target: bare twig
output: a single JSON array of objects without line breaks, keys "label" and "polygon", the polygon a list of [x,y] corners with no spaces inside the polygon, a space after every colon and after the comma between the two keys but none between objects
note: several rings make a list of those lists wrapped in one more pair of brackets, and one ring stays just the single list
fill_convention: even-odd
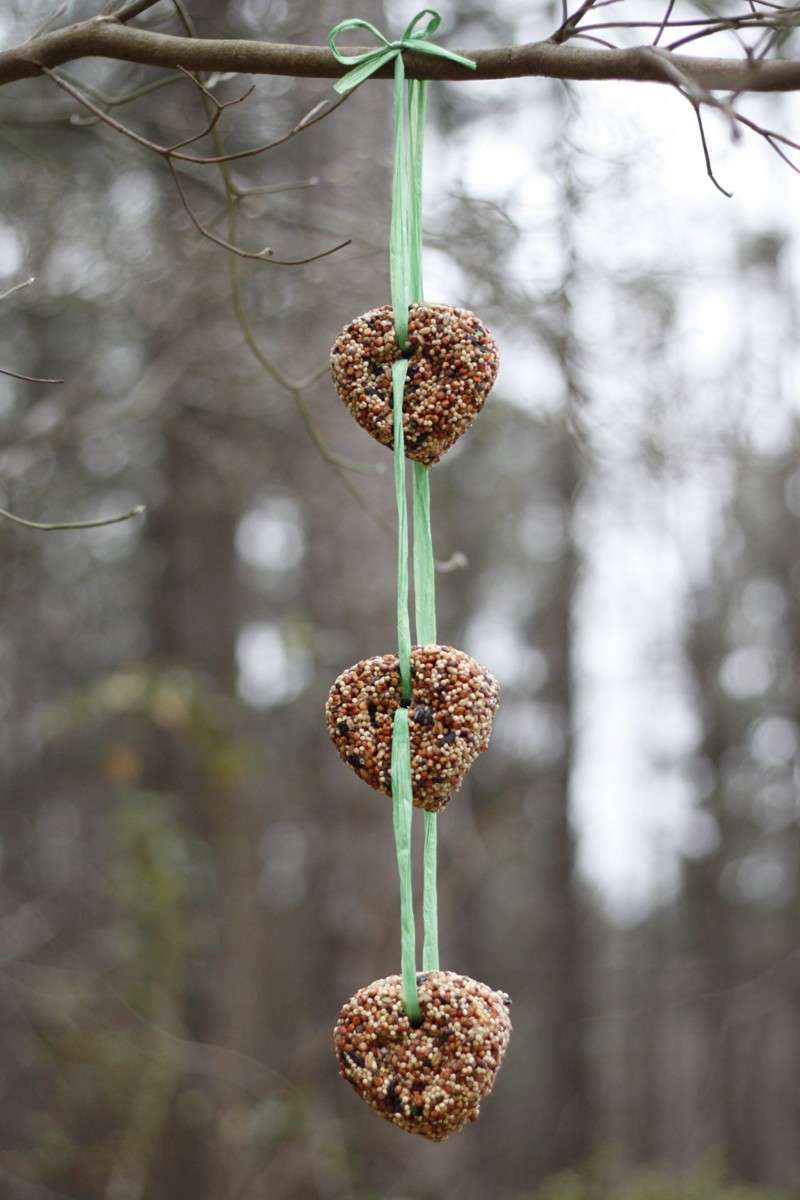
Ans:
[{"label": "bare twig", "polygon": [[[102,104],[105,109],[120,107],[131,103],[154,92],[185,80],[188,73],[181,70],[173,74],[150,81],[129,91],[115,95],[109,95],[102,92],[97,87],[89,88],[84,82],[83,86],[87,94]],[[92,114],[85,117],[77,113],[73,113],[70,117],[70,123],[87,126],[97,124],[99,119]],[[62,71],[60,76],[75,86],[75,82],[67,73]]]},{"label": "bare twig", "polygon": [[559,45],[565,42],[575,35],[578,25],[582,19],[596,4],[596,0],[583,0],[580,6],[572,16],[566,15],[566,3],[562,7],[562,23],[550,38],[551,43]]},{"label": "bare twig", "polygon": [[157,4],[160,0],[130,0],[120,8],[108,15],[105,19],[124,23],[143,13]]},{"label": "bare twig", "polygon": [[728,198],[732,198],[732,193],[725,189],[716,178],[714,173],[704,127],[700,105],[696,102],[693,106],[698,125],[707,173],[709,178],[715,187],[724,195]]},{"label": "bare twig", "polygon": [[670,55],[663,50],[653,47],[645,47],[642,53],[655,62],[659,63],[665,75],[693,105],[706,104],[719,110],[728,120],[732,137],[736,139],[739,135],[737,124],[737,114],[726,100],[717,97],[700,85],[691,75],[678,66]]},{"label": "bare twig", "polygon": [[[0,368],[0,374],[26,382],[48,384],[61,384],[65,380],[58,378],[43,378],[17,372],[7,368]],[[0,302],[17,292],[31,285],[35,282],[35,277],[30,277],[10,287],[0,295]]]},{"label": "bare twig", "polygon": [[[304,393],[325,371],[315,372],[309,379],[301,381],[292,380],[265,354],[258,342],[244,306],[236,260],[232,258],[229,263],[229,272],[233,312],[246,344],[252,355],[267,375],[291,397],[296,406],[311,439],[323,459],[339,473],[348,472],[368,474],[383,473],[382,465],[364,464],[355,462],[332,451],[325,442],[315,424],[304,398]],[[229,212],[229,228],[231,237],[236,237],[236,215],[234,198],[232,208]],[[360,493],[355,493],[361,501]]]},{"label": "bare twig", "polygon": [[[26,519],[0,508],[0,518],[31,529],[48,532],[62,530],[74,530],[96,528],[123,522],[145,513],[145,505],[138,505],[133,509],[117,516],[84,522],[66,522],[42,523]],[[62,379],[41,378],[19,373],[0,367],[0,374],[29,382],[50,384],[63,383]],[[5,299],[16,292],[36,282],[33,276],[6,289],[0,296],[0,300]]]},{"label": "bare twig", "polygon": [[171,158],[167,157],[167,164],[177,189],[182,206],[197,231],[208,240],[241,258],[268,262],[272,265],[283,266],[298,266],[307,264],[328,256],[351,244],[351,239],[347,239],[323,251],[300,259],[288,260],[274,258],[271,248],[266,247],[258,251],[249,251],[219,236],[202,223],[189,203],[186,193]]},{"label": "bare twig", "polygon": [[51,384],[61,384],[65,381],[60,378],[52,378],[38,377],[18,372],[5,368],[0,368],[0,374],[19,380],[32,383]]},{"label": "bare twig", "polygon": [[145,505],[137,505],[136,507],[125,513],[113,517],[82,522],[67,522],[41,523],[25,519],[0,508],[0,517],[27,528],[46,532],[97,528],[124,522],[143,514],[146,510]]},{"label": "bare twig", "polygon": [[[215,124],[210,133],[217,153],[216,161],[223,184],[228,237],[217,241],[228,250],[229,282],[233,314],[249,351],[265,374],[287,394],[295,405],[310,439],[323,461],[336,472],[348,493],[373,521],[388,534],[393,534],[392,526],[381,514],[377,514],[350,478],[351,473],[376,474],[383,473],[384,464],[366,464],[355,462],[338,454],[330,448],[314,420],[305,396],[307,389],[328,371],[324,366],[302,380],[294,380],[266,355],[256,336],[247,313],[240,283],[239,260],[250,255],[238,253],[238,216],[243,200],[261,189],[242,188],[232,179],[229,157],[226,153],[221,128]],[[337,106],[324,101],[312,108],[294,129],[298,132],[324,118]],[[172,0],[188,37],[195,37],[193,24],[181,0]],[[199,88],[207,115],[211,115],[217,99],[208,94],[207,88]]]},{"label": "bare twig", "polygon": [[4,300],[16,292],[32,285],[35,281],[35,277],[29,277],[29,278],[13,285],[0,294],[0,301]]},{"label": "bare twig", "polygon": [[[790,9],[782,6],[779,13],[750,12],[738,16],[693,18],[671,18],[675,0],[671,0],[662,20],[633,19],[598,22],[583,27],[589,30],[633,30],[654,28],[658,31],[652,45],[657,45],[666,30],[689,29],[693,31],[670,44],[669,50],[674,50],[684,44],[725,34],[732,34],[738,38],[741,30],[763,30],[762,37],[768,42],[794,28],[800,16],[800,8],[796,5]],[[746,53],[747,60],[752,61],[753,55]],[[739,39],[743,49],[747,50],[745,44]],[[602,3],[596,3],[596,8],[602,7]]]},{"label": "bare twig", "polygon": [[[97,118],[116,132],[132,140],[144,148],[162,157],[202,166],[220,164],[258,156],[283,144],[320,121],[337,109],[346,100],[346,96],[333,101],[317,105],[288,131],[277,138],[254,147],[221,155],[209,156],[190,155],[183,152],[180,147],[189,144],[210,133],[216,124],[216,120],[198,134],[174,146],[161,145],[130,128],[101,108],[79,89],[61,75],[43,66],[41,71]],[[226,108],[247,98],[248,93],[219,107]],[[197,82],[190,71],[185,70],[184,75]]]},{"label": "bare twig", "polygon": [[[393,526],[381,515],[376,513],[349,476],[354,472],[374,474],[383,472],[382,464],[377,466],[356,463],[337,454],[328,447],[311,415],[304,394],[306,388],[320,373],[315,373],[310,380],[299,383],[291,380],[265,355],[256,338],[245,309],[239,279],[239,261],[233,254],[229,259],[229,274],[232,303],[235,318],[241,330],[248,349],[267,375],[288,393],[296,407],[311,440],[321,457],[336,473],[347,492],[374,522],[387,534],[394,536]],[[234,239],[236,232],[237,196],[228,192],[228,220],[229,236]]]},{"label": "bare twig", "polygon": [[773,151],[796,173],[800,173],[800,168],[789,156],[783,147],[800,152],[800,143],[776,131],[763,126],[734,107],[730,100],[721,99],[702,88],[676,65],[675,59],[664,51],[653,47],[647,47],[643,51],[662,66],[666,78],[672,82],[678,92],[691,104],[697,118],[708,175],[715,187],[729,198],[730,194],[720,185],[714,175],[702,119],[701,106],[706,105],[720,111],[728,121],[732,137],[735,141],[741,134],[741,127],[747,128],[762,137]]},{"label": "bare twig", "polygon": [[653,42],[653,46],[657,46],[659,42],[670,22],[671,15],[675,4],[675,0],[669,0],[664,16],[660,24]]},{"label": "bare twig", "polygon": [[276,259],[270,247],[256,251],[249,251],[218,236],[202,222],[192,208],[175,167],[175,161],[205,166],[212,165],[220,166],[243,158],[255,156],[283,144],[320,121],[337,109],[346,97],[330,102],[318,103],[285,134],[259,146],[242,151],[206,156],[187,155],[182,148],[215,133],[220,116],[227,108],[240,103],[252,93],[252,88],[232,100],[222,102],[189,71],[184,71],[185,76],[198,87],[210,109],[209,119],[201,131],[170,146],[161,145],[131,129],[102,109],[74,85],[55,72],[44,66],[43,71],[61,88],[73,97],[97,119],[165,160],[177,189],[181,203],[195,228],[202,236],[232,253],[245,258],[262,261],[277,266],[302,266],[328,256],[350,244],[350,239],[346,239],[321,252],[298,259]]}]

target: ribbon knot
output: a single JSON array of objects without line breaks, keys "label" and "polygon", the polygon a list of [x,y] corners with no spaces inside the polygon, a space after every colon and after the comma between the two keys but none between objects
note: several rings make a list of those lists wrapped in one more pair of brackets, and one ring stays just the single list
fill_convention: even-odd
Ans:
[{"label": "ribbon knot", "polygon": [[[427,8],[420,11],[409,24],[401,38],[390,42],[379,29],[370,22],[358,18],[346,19],[337,24],[328,34],[328,46],[339,63],[353,68],[334,84],[334,89],[341,94],[348,92],[391,61],[399,59],[402,65],[402,53],[407,50],[447,59],[472,70],[476,69],[476,63],[472,60],[438,45],[427,39],[439,28],[442,18],[436,10]],[[373,50],[357,54],[349,54],[339,51],[335,41],[342,32],[365,28],[380,44]],[[427,21],[423,28],[417,29],[418,24],[427,17]]]}]

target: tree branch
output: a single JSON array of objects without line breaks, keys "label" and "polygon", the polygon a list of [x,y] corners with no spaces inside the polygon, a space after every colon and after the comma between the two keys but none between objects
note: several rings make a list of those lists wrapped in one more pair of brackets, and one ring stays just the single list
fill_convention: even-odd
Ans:
[{"label": "tree branch", "polygon": [[[326,48],[239,39],[203,39],[169,35],[125,25],[112,16],[95,18],[36,36],[20,46],[0,52],[0,85],[40,75],[43,67],[52,68],[85,57],[102,57],[163,68],[335,79],[345,72]],[[475,60],[478,67],[473,73],[444,58],[409,53],[405,55],[407,77],[437,80],[479,80],[533,76],[577,80],[615,80],[666,83],[664,73],[641,46],[628,49],[585,49],[549,41],[504,48],[459,51]],[[678,69],[705,90],[773,92],[800,90],[800,62],[783,59],[755,61],[668,54]],[[391,66],[375,74],[390,78]]]}]

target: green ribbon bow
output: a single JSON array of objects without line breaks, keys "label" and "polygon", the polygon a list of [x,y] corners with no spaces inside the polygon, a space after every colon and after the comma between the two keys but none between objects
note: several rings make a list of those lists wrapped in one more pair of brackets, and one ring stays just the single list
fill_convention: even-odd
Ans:
[{"label": "green ribbon bow", "polygon": [[[422,167],[427,81],[411,80],[408,89],[408,139],[405,132],[405,74],[402,54],[406,50],[432,54],[475,70],[475,62],[426,40],[441,25],[440,13],[426,8],[416,15],[399,41],[389,42],[373,24],[361,19],[346,19],[332,28],[327,42],[338,62],[354,67],[333,85],[339,94],[349,91],[394,59],[394,166],[390,239],[390,274],[395,333],[399,348],[407,350],[409,304],[423,302],[422,259]],[[400,884],[402,989],[405,1010],[413,1025],[422,1020],[416,984],[416,958],[411,859],[411,836],[413,805],[409,718],[412,689],[408,559],[409,555],[403,419],[403,397],[410,360],[403,355],[392,364],[394,476],[398,522],[397,571],[397,622],[399,670],[404,703],[394,712],[391,766],[394,834]],[[422,463],[413,462],[413,561],[416,638],[418,645],[436,644],[435,567],[431,534],[429,470]],[[424,812],[423,971],[439,969],[437,890],[437,815]],[[336,38],[343,31],[362,28],[371,32],[380,44],[374,51],[347,55],[337,49]],[[430,18],[422,29],[416,28],[424,17]]]},{"label": "green ribbon bow", "polygon": [[[333,84],[338,93],[343,94],[357,86],[376,71],[393,60],[402,67],[402,55],[405,50],[429,54],[447,59],[472,70],[477,69],[474,61],[427,40],[440,26],[442,18],[436,10],[426,8],[420,11],[409,24],[400,40],[391,42],[371,23],[362,19],[346,19],[337,24],[328,34],[328,45],[337,61],[354,68]],[[367,29],[380,44],[375,50],[357,54],[347,54],[339,51],[336,44],[337,37],[343,32],[355,29]],[[425,16],[430,18],[424,28],[416,31],[416,26]]]}]

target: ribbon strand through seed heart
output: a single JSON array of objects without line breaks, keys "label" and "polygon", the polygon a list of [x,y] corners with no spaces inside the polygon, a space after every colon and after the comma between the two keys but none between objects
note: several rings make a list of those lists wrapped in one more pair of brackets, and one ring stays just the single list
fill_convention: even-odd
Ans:
[{"label": "ribbon strand through seed heart", "polygon": [[[327,42],[338,62],[353,68],[334,84],[336,92],[346,93],[393,60],[394,64],[394,160],[390,238],[390,277],[395,336],[404,356],[393,362],[393,446],[398,538],[397,573],[397,633],[402,702],[395,712],[392,736],[391,769],[394,832],[400,885],[402,986],[405,1011],[413,1024],[421,1018],[416,979],[416,948],[411,859],[411,834],[413,803],[409,725],[412,697],[406,478],[403,418],[403,398],[409,367],[409,305],[423,302],[422,241],[422,175],[427,83],[419,79],[406,82],[403,52],[414,51],[446,58],[474,71],[475,62],[428,40],[441,24],[441,15],[433,9],[423,9],[414,17],[399,40],[391,42],[370,22],[355,18],[342,21],[331,30]],[[436,643],[435,571],[430,520],[430,484],[428,467],[414,461],[412,493],[415,626],[417,645]],[[424,812],[423,971],[439,969],[437,895],[437,814]],[[343,32],[365,29],[380,43],[374,50],[351,55],[338,50],[337,37]],[[406,104],[408,115],[408,133],[405,127]]]}]

